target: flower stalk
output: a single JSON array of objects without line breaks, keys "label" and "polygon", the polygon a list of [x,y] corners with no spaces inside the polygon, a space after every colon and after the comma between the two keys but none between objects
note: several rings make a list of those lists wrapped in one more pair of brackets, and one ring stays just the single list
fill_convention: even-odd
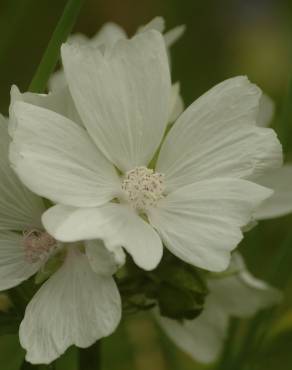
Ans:
[{"label": "flower stalk", "polygon": [[44,54],[36,72],[33,78],[29,87],[29,91],[37,93],[42,93],[46,88],[48,79],[54,70],[58,61],[60,54],[60,47],[62,43],[66,40],[72,29],[76,21],[79,14],[81,8],[85,0],[68,0],[67,4],[61,17],[52,36],[47,48]]}]

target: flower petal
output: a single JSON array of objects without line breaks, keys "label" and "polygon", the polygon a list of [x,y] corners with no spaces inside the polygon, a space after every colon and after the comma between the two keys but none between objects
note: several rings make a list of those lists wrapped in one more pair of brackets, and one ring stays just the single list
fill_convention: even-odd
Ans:
[{"label": "flower petal", "polygon": [[190,355],[193,359],[202,363],[210,363],[214,362],[221,352],[227,334],[228,324],[228,315],[220,307],[215,305],[211,302],[209,303],[207,299],[204,310],[200,316],[194,320],[186,320],[182,323],[165,317],[158,317],[158,321],[169,337],[181,350]]},{"label": "flower petal", "polygon": [[38,194],[57,202],[79,206],[88,206],[92,207],[112,199],[120,190],[120,180],[114,168],[103,156],[95,146],[84,129],[64,117],[46,109],[18,101],[14,106],[14,113],[17,120],[17,124],[10,150],[10,159],[16,172],[25,185]]},{"label": "flower petal", "polygon": [[114,23],[110,22],[106,23],[105,23],[93,38],[87,40],[88,43],[93,46],[99,46],[103,45],[107,47],[111,47],[118,41],[122,39],[126,39],[127,35],[125,31],[118,25]]},{"label": "flower petal", "polygon": [[261,97],[259,104],[259,109],[257,117],[257,125],[261,127],[267,127],[271,124],[275,111],[275,105],[272,99],[268,96],[264,94]]},{"label": "flower petal", "polygon": [[168,31],[164,34],[164,37],[167,48],[169,48],[182,36],[186,29],[185,25],[180,25]]},{"label": "flower petal", "polygon": [[165,46],[161,35],[155,31],[150,31],[139,34],[130,40],[120,40],[104,54],[97,48],[83,47],[65,44],[62,48],[63,62],[67,79],[74,101],[86,127],[93,139],[105,156],[121,170],[126,171],[142,165],[147,165],[152,158],[162,138],[167,122],[171,89],[169,69]]},{"label": "flower petal", "polygon": [[5,232],[1,231],[0,234],[0,291],[4,290],[9,289],[16,286],[36,273],[41,266],[41,262],[33,263],[29,262],[26,258],[24,248],[22,242],[22,236],[16,233],[10,232]]},{"label": "flower petal", "polygon": [[[98,32],[91,38],[86,37],[85,35],[80,33],[74,34],[69,37],[68,41],[71,45],[71,43],[95,46],[100,47],[103,45],[110,47],[114,45],[118,40],[128,38],[125,32],[119,25],[109,22],[104,24]],[[63,69],[60,69],[52,74],[49,80],[49,90],[55,92],[64,88],[67,87],[67,83]]]},{"label": "flower petal", "polygon": [[206,180],[179,189],[160,201],[157,208],[151,209],[148,214],[151,224],[157,229],[167,248],[178,257],[187,262],[199,267],[212,271],[222,271],[228,267],[230,259],[230,251],[236,247],[242,238],[241,228],[249,222],[256,207],[272,193],[270,190],[245,180],[223,179]]},{"label": "flower petal", "polygon": [[281,146],[274,132],[270,129],[256,127],[255,124],[260,93],[259,89],[244,77],[237,77],[225,81],[213,88],[197,100],[181,115],[168,134],[161,149],[156,168],[160,172],[166,175],[168,190],[173,190],[200,180],[215,177],[233,177],[244,178],[261,173],[267,169],[279,166],[282,161],[282,155]]},{"label": "flower petal", "polygon": [[44,205],[41,199],[32,193],[26,188],[21,183],[11,168],[8,159],[8,154],[10,139],[8,132],[8,120],[0,115],[0,230],[16,230],[20,231],[29,227],[41,227],[41,216],[45,209]]},{"label": "flower petal", "polygon": [[116,328],[121,318],[121,304],[119,292],[113,278],[99,276],[92,271],[86,257],[76,250],[72,250],[69,254],[63,265],[39,290],[26,308],[25,316],[20,327],[20,343],[27,351],[26,360],[34,364],[48,364],[64,353],[69,346],[74,345],[83,348],[88,347],[101,338],[110,335]]},{"label": "flower petal", "polygon": [[155,30],[161,33],[163,33],[165,29],[165,21],[163,17],[158,16],[156,17],[155,17],[149,22],[147,24],[142,26],[138,28],[137,33],[140,33],[145,32],[151,30]]},{"label": "flower petal", "polygon": [[11,91],[11,101],[9,110],[10,114],[9,127],[9,132],[12,137],[14,132],[17,121],[14,115],[14,111],[13,106],[17,101],[21,101],[44,108],[51,110],[68,118],[82,126],[82,123],[79,115],[76,109],[70,93],[67,86],[55,91],[48,94],[39,94],[27,92],[21,93],[16,86],[12,86]]},{"label": "flower petal", "polygon": [[63,241],[72,241],[94,239],[102,239],[106,247],[111,251],[115,251],[117,248],[124,247],[133,258],[137,265],[146,270],[152,270],[157,266],[162,257],[163,249],[161,239],[152,227],[135,213],[132,209],[122,205],[113,203],[109,203],[101,207],[95,208],[82,208],[78,209],[59,205],[53,207],[44,214],[42,219],[46,230],[58,240]]},{"label": "flower petal", "polygon": [[[168,31],[164,34],[164,38],[167,48],[169,48],[182,36],[185,31],[185,27],[186,26],[182,25],[174,28]],[[155,17],[155,18],[150,21],[150,22],[143,26],[138,28],[137,33],[145,32],[152,29],[152,30],[156,30],[162,34],[165,30],[165,22],[164,18],[160,17]]]},{"label": "flower petal", "polygon": [[250,274],[245,265],[243,258],[238,252],[232,255],[232,262],[230,268],[230,275],[225,277],[209,279],[208,286],[213,298],[226,314],[232,316],[246,318],[250,317],[260,310],[267,308],[280,303],[282,296],[281,292],[277,289],[271,286],[265,282],[256,278]]},{"label": "flower petal", "polygon": [[96,273],[101,275],[110,276],[114,274],[118,269],[121,266],[125,263],[126,256],[122,248],[118,248],[112,252],[107,249],[104,244],[101,240],[90,240],[85,242],[86,252],[87,257],[92,268]]},{"label": "flower petal", "polygon": [[274,194],[262,204],[262,205],[256,212],[254,217],[258,220],[267,219],[284,216],[292,212],[292,165],[287,164],[282,167],[278,169],[271,171],[260,177],[255,181],[261,185],[266,186],[274,190]]},{"label": "flower petal", "polygon": [[182,113],[184,109],[184,105],[183,100],[180,94],[180,85],[178,82],[172,85],[171,98],[170,109],[168,122],[174,122]]},{"label": "flower petal", "polygon": [[62,90],[67,87],[67,82],[65,76],[65,72],[64,74],[63,67],[52,74],[48,82],[48,87],[49,91],[52,91],[53,93]]}]

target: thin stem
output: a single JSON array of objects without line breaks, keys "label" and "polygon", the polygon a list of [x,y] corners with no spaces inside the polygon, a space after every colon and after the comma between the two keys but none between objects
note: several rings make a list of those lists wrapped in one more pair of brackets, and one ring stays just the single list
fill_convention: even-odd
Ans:
[{"label": "thin stem", "polygon": [[29,87],[29,91],[39,93],[43,92],[46,88],[48,79],[56,66],[59,58],[61,44],[66,40],[70,33],[76,21],[82,5],[85,0],[68,0],[67,4],[53,34],[37,70]]},{"label": "thin stem", "polygon": [[241,346],[240,350],[234,359],[232,366],[233,367],[237,370],[245,369],[245,365],[250,359],[254,352],[255,344],[257,338],[258,332],[265,316],[266,312],[261,312],[253,318],[248,328],[247,334],[246,335]]},{"label": "thin stem", "polygon": [[239,320],[234,318],[233,320],[232,318],[229,324],[229,328],[227,337],[221,357],[218,364],[216,368],[218,370],[228,370],[229,366],[232,361],[234,354],[234,346],[237,332],[239,324]]},{"label": "thin stem", "polygon": [[79,368],[83,370],[100,370],[101,368],[101,341],[98,341],[90,347],[89,348],[81,349],[79,351]]}]

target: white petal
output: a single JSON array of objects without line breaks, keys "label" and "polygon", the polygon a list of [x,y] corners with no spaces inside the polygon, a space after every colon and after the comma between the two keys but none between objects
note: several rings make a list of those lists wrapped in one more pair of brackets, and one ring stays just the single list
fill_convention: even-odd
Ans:
[{"label": "white petal", "polygon": [[182,36],[185,31],[186,27],[184,25],[180,25],[166,32],[164,35],[166,46],[169,48]]},{"label": "white petal", "polygon": [[170,109],[168,122],[174,122],[180,115],[183,112],[184,108],[184,104],[182,98],[180,94],[180,85],[178,82],[172,85],[171,98]]},{"label": "white petal", "polygon": [[[68,39],[69,44],[76,43],[82,45],[88,45],[100,47],[100,46],[105,45],[109,47],[113,46],[118,40],[128,38],[125,32],[119,25],[109,22],[104,24],[98,32],[92,38],[88,38],[86,35],[79,33],[71,35]],[[61,69],[53,73],[49,80],[49,90],[55,92],[64,88],[67,87],[67,83],[63,69]]]},{"label": "white petal", "polygon": [[282,167],[278,169],[271,171],[260,177],[255,181],[261,185],[266,186],[274,190],[273,196],[266,200],[258,210],[255,214],[255,218],[259,220],[272,218],[279,217],[286,215],[292,212],[292,165],[287,164]]},{"label": "white petal", "polygon": [[[86,37],[84,34],[77,33],[70,36],[68,40],[69,43],[75,43],[83,45],[88,45],[100,47],[100,46],[105,45],[109,47],[113,46],[118,40],[127,38],[125,31],[118,25],[114,23],[108,22],[103,25],[96,35],[91,38]],[[49,90],[55,92],[63,89],[67,87],[67,83],[63,69],[61,69],[53,73],[49,80]]]},{"label": "white petal", "polygon": [[82,123],[79,115],[76,109],[70,93],[68,87],[65,86],[47,94],[39,94],[27,92],[21,93],[16,86],[12,86],[11,91],[11,101],[9,111],[10,111],[9,132],[12,137],[17,122],[14,116],[14,112],[13,108],[14,104],[18,101],[22,101],[27,103],[51,110],[68,118],[82,126]]},{"label": "white petal", "polygon": [[163,317],[159,317],[158,321],[161,325],[167,334],[180,349],[190,355],[195,360],[204,363],[209,363],[214,362],[220,353],[223,347],[224,341],[226,337],[228,325],[228,316],[222,309],[207,298],[204,310],[200,316],[194,320],[186,320],[182,323]]},{"label": "white petal", "polygon": [[102,155],[91,140],[85,130],[66,118],[51,111],[18,101],[14,106],[14,113],[17,119],[17,124],[10,150],[10,159],[16,172],[25,185],[38,194],[57,202],[79,206],[95,206],[103,203],[113,198],[120,189],[120,181],[114,168]]},{"label": "white petal", "polygon": [[90,264],[92,268],[96,273],[101,275],[110,276],[114,274],[118,269],[121,266],[125,263],[126,256],[122,248],[118,248],[112,252],[107,249],[104,244],[101,240],[90,240],[85,242],[86,250],[86,254],[88,258]]},{"label": "white petal", "polygon": [[212,296],[216,301],[228,315],[238,317],[250,317],[260,310],[277,304],[281,301],[282,295],[280,291],[261,280],[257,279],[250,274],[247,269],[241,256],[237,253],[235,253],[232,259],[232,263],[230,267],[230,275],[226,277],[209,279],[208,285],[211,292]]},{"label": "white petal", "polygon": [[31,263],[27,260],[25,256],[25,252],[22,241],[22,236],[16,233],[0,231],[0,291],[4,290],[9,289],[19,284],[33,275],[37,272],[41,265],[40,263]]},{"label": "white petal", "polygon": [[146,270],[152,270],[157,266],[162,257],[163,249],[161,239],[152,227],[135,213],[132,209],[122,205],[113,203],[108,204],[97,208],[81,208],[79,209],[58,205],[48,210],[43,216],[43,224],[50,234],[60,241],[72,241],[94,239],[102,239],[106,247],[111,251],[115,251],[117,248],[124,247],[133,258],[137,265]]},{"label": "white petal", "polygon": [[120,170],[127,171],[137,166],[146,165],[152,158],[162,138],[167,122],[169,107],[171,84],[167,56],[162,36],[157,31],[149,31],[138,35],[130,40],[120,40],[104,55],[98,48],[80,47],[65,44],[62,48],[63,62],[67,79],[72,95],[85,126],[95,142],[107,158],[113,162]]},{"label": "white petal", "polygon": [[40,289],[26,308],[25,316],[20,328],[20,343],[27,351],[26,360],[34,364],[42,363],[46,364],[52,362],[62,354],[72,345],[84,348],[89,346],[102,337],[110,335],[116,328],[120,320],[121,314],[121,305],[120,296],[116,285],[112,277],[103,277],[96,274],[91,269],[86,257],[76,251],[70,252],[64,264]]},{"label": "white petal", "polygon": [[274,115],[275,109],[275,105],[272,99],[268,96],[264,94],[261,97],[259,105],[259,109],[257,117],[257,125],[261,127],[268,127],[271,123]]},{"label": "white petal", "polygon": [[199,182],[182,188],[170,194],[160,201],[157,208],[151,209],[148,215],[150,222],[158,231],[169,250],[179,258],[198,267],[213,271],[222,271],[228,267],[230,259],[230,253],[238,244],[242,238],[241,228],[249,222],[256,207],[273,192],[246,180],[232,179],[215,179]]},{"label": "white petal", "polygon": [[104,24],[94,37],[90,39],[87,39],[87,43],[88,43],[93,46],[99,46],[104,45],[107,47],[111,47],[118,41],[122,39],[126,39],[127,37],[126,32],[118,25],[114,23],[110,22]]},{"label": "white petal", "polygon": [[62,67],[61,69],[60,69],[52,74],[48,82],[48,87],[49,91],[56,92],[62,90],[67,87],[67,82],[65,76],[65,74]]},{"label": "white petal", "polygon": [[22,184],[13,171],[10,166],[8,158],[8,151],[10,140],[8,133],[8,121],[0,115],[0,230],[16,230],[20,231],[29,227],[41,227],[41,216],[45,208],[41,199],[33,194],[27,189]]},{"label": "white petal", "polygon": [[213,88],[192,104],[180,117],[168,134],[162,146],[157,165],[157,171],[165,174],[168,182],[168,189],[172,190],[199,180],[215,177],[234,177],[245,178],[252,175],[258,175],[267,169],[279,166],[282,160],[281,146],[274,132],[270,129],[260,128],[255,126],[260,90],[244,77],[237,77],[225,81]]},{"label": "white petal", "polygon": [[[186,26],[182,25],[174,28],[166,32],[164,35],[165,42],[167,47],[169,48],[182,36],[185,31],[185,27]],[[138,28],[137,33],[139,33],[147,31],[153,29],[151,30],[156,30],[161,33],[163,33],[165,29],[165,20],[161,17],[155,17],[155,18],[150,21],[150,22],[143,26]]]},{"label": "white petal", "polygon": [[137,33],[140,33],[145,32],[151,30],[155,30],[161,33],[163,33],[165,28],[165,21],[163,17],[160,17],[158,16],[154,18],[149,22],[145,25],[138,28]]}]

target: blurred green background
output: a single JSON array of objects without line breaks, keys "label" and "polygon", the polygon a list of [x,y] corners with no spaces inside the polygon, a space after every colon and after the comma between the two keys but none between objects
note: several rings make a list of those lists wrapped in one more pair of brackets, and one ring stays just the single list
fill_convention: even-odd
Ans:
[{"label": "blurred green background", "polygon": [[[139,0],[87,0],[74,30],[92,36],[97,32],[104,22],[113,21],[124,27],[131,36],[139,26],[146,23],[159,14],[165,18],[168,29],[184,23],[187,28],[184,36],[172,49],[172,65],[173,81],[180,81],[184,100],[187,105],[212,86],[229,77],[241,74],[246,75],[272,97],[276,104],[277,112],[274,123],[274,127],[285,142],[285,149],[287,160],[292,154],[292,102],[286,99],[292,68],[291,42],[292,38],[292,0]],[[67,0],[0,0],[0,111],[6,115],[8,109],[10,86],[15,83],[23,92],[27,89]],[[154,322],[146,314],[141,316],[129,318],[112,337],[105,339],[103,347],[103,370],[194,370],[203,368],[175,348],[157,329]],[[275,262],[280,245],[284,242],[292,244],[292,216],[262,223],[248,234],[240,248],[246,257],[250,268],[256,276],[268,279],[270,270]],[[292,370],[292,318],[290,314],[286,320],[283,331],[274,341],[268,356],[262,366],[262,370],[273,370],[281,363],[281,370]],[[286,289],[286,297],[278,316],[278,320],[289,314],[292,307],[291,290],[288,277],[292,266],[292,252],[285,257],[285,263],[281,265],[281,276],[277,284]],[[16,366],[16,356],[10,368],[1,369],[1,356],[10,351],[6,348],[11,338],[7,338],[5,345],[0,341],[0,370],[14,370]]]},{"label": "blurred green background", "polygon": [[[187,28],[184,38],[173,47],[173,72],[174,80],[181,79],[183,95],[187,104],[211,86],[228,77],[240,74],[246,74],[276,100],[283,95],[290,72],[291,48],[291,20],[292,2],[288,0],[222,0],[218,1],[206,0],[114,0],[87,0],[74,30],[91,35],[95,34],[104,22],[113,21],[125,28],[130,35],[134,33],[138,26],[146,23],[157,15],[162,15],[166,20],[168,28],[181,24],[186,24]],[[27,88],[67,0],[0,0],[0,64],[1,68],[0,99],[0,110],[6,111],[9,99],[9,91],[11,84],[15,83],[22,89]]]}]

